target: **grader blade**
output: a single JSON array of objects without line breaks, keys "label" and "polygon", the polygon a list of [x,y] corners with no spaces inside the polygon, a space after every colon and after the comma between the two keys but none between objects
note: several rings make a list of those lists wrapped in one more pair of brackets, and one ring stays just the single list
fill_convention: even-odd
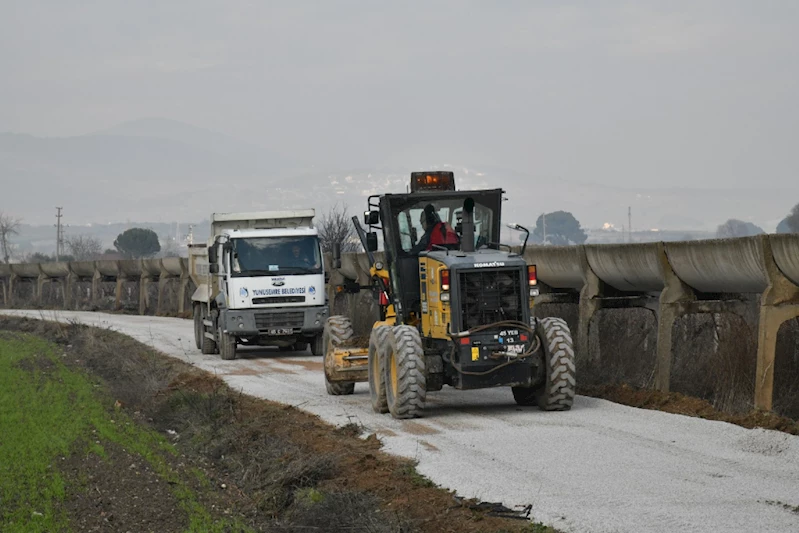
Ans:
[{"label": "grader blade", "polygon": [[368,381],[368,348],[340,346],[334,348],[326,354],[324,368],[327,380],[330,382],[364,382]]}]

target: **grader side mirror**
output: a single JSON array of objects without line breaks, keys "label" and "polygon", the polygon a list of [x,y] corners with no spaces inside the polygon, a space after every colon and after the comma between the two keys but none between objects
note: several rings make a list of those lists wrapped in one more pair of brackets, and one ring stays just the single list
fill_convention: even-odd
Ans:
[{"label": "grader side mirror", "polygon": [[379,220],[379,211],[366,211],[364,214],[364,221],[366,225],[374,225],[378,224]]}]

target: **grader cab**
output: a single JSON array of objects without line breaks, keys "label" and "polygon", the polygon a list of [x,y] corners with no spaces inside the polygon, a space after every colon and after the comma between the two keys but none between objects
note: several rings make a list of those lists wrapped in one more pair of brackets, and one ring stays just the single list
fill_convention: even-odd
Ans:
[{"label": "grader cab", "polygon": [[[502,189],[457,191],[453,172],[413,172],[410,193],[370,196],[364,218],[365,230],[356,216],[352,218],[370,261],[371,287],[379,301],[380,316],[373,326],[367,342],[355,338],[350,317],[332,315],[326,322],[323,339],[325,380],[329,395],[353,394],[355,383],[368,381],[373,410],[400,418],[421,417],[428,392],[439,390],[445,385],[461,390],[509,386],[518,405],[535,405],[544,410],[570,410],[575,392],[575,373],[573,343],[567,323],[560,318],[534,318],[531,311],[538,292],[536,267],[523,259],[527,240],[518,254],[508,245],[499,245]],[[384,261],[376,261],[373,253],[379,248],[377,230],[382,230]],[[366,288],[351,283],[347,290],[354,292]],[[529,233],[521,226],[509,225],[515,229]]]}]

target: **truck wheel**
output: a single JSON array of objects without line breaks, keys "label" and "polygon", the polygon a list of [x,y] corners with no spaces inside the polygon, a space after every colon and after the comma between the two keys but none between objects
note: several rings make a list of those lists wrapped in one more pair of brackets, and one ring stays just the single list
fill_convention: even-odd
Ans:
[{"label": "truck wheel", "polygon": [[[207,330],[206,326],[203,323],[202,330],[201,354],[216,354],[218,349],[217,344],[215,340],[207,337],[205,334]],[[208,317],[204,316],[203,315],[202,320]],[[205,315],[205,313],[202,314]]]},{"label": "truck wheel", "polygon": [[315,336],[311,344],[311,351],[314,356],[324,355],[325,347],[323,334],[318,334],[320,335]]},{"label": "truck wheel", "polygon": [[[349,343],[354,335],[352,325],[349,319],[343,316],[334,316],[328,318],[324,329],[323,338],[323,345],[325,348],[325,359],[331,356],[336,347],[343,346]],[[327,375],[325,374],[326,391],[331,395],[346,395],[354,393],[355,382],[331,382],[327,380]]]},{"label": "truck wheel", "polygon": [[372,406],[374,411],[378,413],[388,413],[388,407],[386,398],[385,375],[383,369],[385,362],[385,354],[387,350],[388,337],[391,332],[391,326],[379,326],[371,331],[370,337],[368,357],[369,387]]},{"label": "truck wheel", "polygon": [[237,346],[236,337],[223,332],[221,325],[218,330],[219,346],[220,357],[224,360],[232,360],[236,358]]},{"label": "truck wheel", "polygon": [[549,317],[538,320],[537,332],[542,344],[542,360],[545,372],[545,379],[543,384],[534,388],[514,387],[513,392],[516,402],[520,405],[538,405],[540,409],[550,411],[563,411],[568,410],[572,407],[576,386],[573,342],[570,331],[565,321],[559,318]]},{"label": "truck wheel", "polygon": [[384,369],[384,375],[388,410],[394,418],[405,419],[421,416],[426,398],[426,379],[425,358],[418,330],[414,327],[406,325],[400,325],[393,328],[388,338]]},{"label": "truck wheel", "polygon": [[299,341],[295,343],[293,347],[294,351],[301,352],[303,352],[307,350],[308,346],[308,342],[303,341]]},{"label": "truck wheel", "polygon": [[193,307],[193,314],[194,330],[195,342],[197,349],[201,349],[203,341],[204,326],[202,320],[203,320],[202,313],[202,306],[196,303]]}]

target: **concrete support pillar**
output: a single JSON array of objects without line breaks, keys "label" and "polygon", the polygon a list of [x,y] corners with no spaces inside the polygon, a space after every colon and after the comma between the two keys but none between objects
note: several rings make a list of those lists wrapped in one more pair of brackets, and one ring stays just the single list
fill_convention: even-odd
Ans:
[{"label": "concrete support pillar", "polygon": [[0,279],[0,285],[2,286],[3,304],[4,307],[9,307],[8,296],[8,288],[7,286],[8,282],[6,279],[2,279],[1,281]]},{"label": "concrete support pillar", "polygon": [[127,280],[123,275],[119,274],[116,281],[115,298],[115,310],[120,310],[122,307],[122,301],[124,284]]},{"label": "concrete support pillar", "polygon": [[185,306],[186,294],[190,278],[186,272],[183,272],[179,280],[178,297],[178,313],[182,315],[185,311]]},{"label": "concrete support pillar", "polygon": [[95,304],[99,301],[100,295],[100,287],[102,280],[102,276],[98,270],[95,271],[92,277],[91,286],[91,304]]},{"label": "concrete support pillar", "polygon": [[757,362],[754,405],[756,409],[771,410],[773,405],[774,369],[776,354],[776,344],[779,329],[784,322],[799,316],[799,287],[784,276],[775,263],[769,239],[763,238],[763,261],[768,281],[768,285],[761,297],[761,303],[758,327]]},{"label": "concrete support pillar", "polygon": [[40,274],[35,285],[36,289],[35,288],[34,301],[37,305],[42,305],[43,301],[43,289],[44,285],[48,280],[48,278],[42,274]]},{"label": "concrete support pillar", "polygon": [[152,281],[152,277],[143,273],[140,279],[139,302],[139,315],[145,315],[150,305],[148,288],[149,290],[149,285]]},{"label": "concrete support pillar", "polygon": [[661,275],[664,282],[664,287],[659,297],[657,343],[656,352],[655,388],[663,392],[669,392],[671,376],[673,337],[673,328],[676,321],[685,311],[685,307],[697,300],[695,291],[681,280],[676,274],[670,264],[666,253],[664,245],[661,241],[658,245],[658,253]]},{"label": "concrete support pillar", "polygon": [[588,263],[584,248],[580,246],[580,259],[584,280],[583,286],[580,292],[578,308],[578,327],[576,349],[576,357],[585,361],[594,361],[598,356],[598,350],[592,350],[591,335],[592,324],[597,313],[602,307],[602,282],[594,272]]},{"label": "concrete support pillar", "polygon": [[164,297],[166,290],[167,285],[169,282],[169,277],[161,276],[158,282],[158,299],[156,309],[156,314],[160,315],[164,313],[165,302],[164,301]]},{"label": "concrete support pillar", "polygon": [[71,272],[64,280],[64,309],[77,309],[81,297],[75,295],[75,289],[78,279],[76,275]]},{"label": "concrete support pillar", "polygon": [[14,273],[9,277],[8,284],[8,294],[6,304],[8,308],[12,308],[15,304],[15,295],[14,290],[16,285],[18,281],[18,277]]}]

